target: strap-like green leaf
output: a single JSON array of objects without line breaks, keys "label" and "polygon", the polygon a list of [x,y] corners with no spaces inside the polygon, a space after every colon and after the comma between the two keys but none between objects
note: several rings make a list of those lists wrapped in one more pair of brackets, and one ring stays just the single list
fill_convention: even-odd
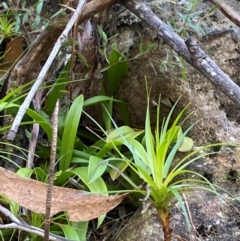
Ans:
[{"label": "strap-like green leaf", "polygon": [[59,166],[60,164],[60,170],[67,170],[70,166],[75,140],[78,127],[82,111],[84,98],[83,99],[83,95],[80,95],[80,96],[76,98],[72,104],[67,116],[64,129],[62,140],[60,155],[60,161]]}]

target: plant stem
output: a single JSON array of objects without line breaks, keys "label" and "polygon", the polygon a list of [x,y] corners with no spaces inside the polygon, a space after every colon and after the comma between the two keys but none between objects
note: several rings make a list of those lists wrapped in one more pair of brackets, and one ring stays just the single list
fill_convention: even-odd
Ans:
[{"label": "plant stem", "polygon": [[158,209],[158,214],[161,221],[163,227],[164,237],[164,241],[171,241],[172,233],[173,229],[170,226],[170,221],[171,215],[166,208],[162,208]]},{"label": "plant stem", "polygon": [[54,176],[55,160],[56,158],[57,142],[58,122],[59,104],[59,100],[57,100],[55,108],[53,113],[52,120],[53,131],[52,133],[51,152],[49,170],[49,183],[47,191],[46,208],[45,222],[44,237],[44,241],[48,241],[49,239],[50,227],[51,207],[52,194],[53,190]]}]

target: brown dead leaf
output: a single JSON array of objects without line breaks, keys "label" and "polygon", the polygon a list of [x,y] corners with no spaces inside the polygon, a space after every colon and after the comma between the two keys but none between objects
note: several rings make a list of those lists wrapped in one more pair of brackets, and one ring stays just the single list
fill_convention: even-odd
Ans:
[{"label": "brown dead leaf", "polygon": [[[85,221],[90,220],[96,218],[105,213],[106,213],[115,207],[125,198],[127,194],[120,195],[114,196],[105,196],[77,190],[66,188],[54,186],[53,189],[51,207],[51,216],[57,213],[65,210],[68,214],[70,221]],[[47,188],[47,184],[31,179],[22,177],[12,172],[0,167],[0,193],[8,198],[13,201],[28,209],[38,213],[45,213],[46,205]]]},{"label": "brown dead leaf", "polygon": [[20,56],[23,52],[23,41],[21,36],[17,36],[8,43],[7,46],[3,59],[4,64],[5,63],[17,61]]},{"label": "brown dead leaf", "polygon": [[23,52],[23,41],[21,36],[18,36],[11,40],[6,40],[6,49],[4,52],[3,61],[4,62],[0,64],[0,77],[1,77],[14,66],[14,65]]}]

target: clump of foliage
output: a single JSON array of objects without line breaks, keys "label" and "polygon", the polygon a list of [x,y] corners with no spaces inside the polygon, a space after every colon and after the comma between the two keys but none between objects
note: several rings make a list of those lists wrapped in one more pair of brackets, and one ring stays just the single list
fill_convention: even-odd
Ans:
[{"label": "clump of foliage", "polygon": [[16,26],[16,22],[12,22],[5,17],[1,17],[0,20],[0,45],[4,39],[7,39],[20,34],[20,32],[14,30],[15,26]]},{"label": "clump of foliage", "polygon": [[[108,90],[110,96],[106,96],[106,91],[103,87],[102,94],[85,100],[83,95],[78,96],[70,105],[61,110],[59,118],[57,150],[58,163],[55,175],[55,185],[63,186],[72,185],[85,190],[106,195],[110,195],[109,186],[104,182],[103,175],[109,174],[113,181],[119,178],[123,184],[121,187],[125,193],[126,182],[132,186],[127,191],[140,193],[148,201],[156,207],[164,229],[166,241],[171,239],[172,230],[170,226],[170,215],[174,203],[178,202],[188,223],[188,217],[181,194],[197,189],[202,189],[218,195],[213,185],[198,173],[187,169],[188,165],[210,153],[199,154],[201,150],[215,145],[209,145],[189,153],[193,146],[193,140],[186,136],[194,125],[192,125],[183,133],[181,120],[187,107],[180,112],[176,119],[172,121],[172,116],[176,103],[165,120],[160,125],[160,99],[157,108],[157,120],[154,132],[151,125],[149,97],[144,130],[136,130],[130,127],[126,104],[112,97],[116,92],[128,68],[127,60],[114,43],[111,47],[110,53],[107,53],[107,46],[109,39],[99,26],[98,30],[103,42],[103,47],[98,50],[108,64],[101,70],[106,74]],[[22,124],[38,123],[47,136],[47,141],[51,142],[52,127],[50,119],[57,100],[65,95],[70,68],[70,63],[68,62],[57,79],[45,101],[45,105],[39,113],[30,108],[26,111],[28,116]],[[85,240],[87,235],[88,222],[76,223],[70,222],[65,214],[62,213],[51,218],[56,223],[51,226],[51,231],[64,236],[72,240]],[[79,128],[79,124],[85,108],[100,103],[103,107],[102,112],[104,127],[99,126],[105,136],[101,135],[97,137]],[[11,21],[7,18],[0,18],[0,36],[9,37],[18,32],[21,20],[24,24],[28,20],[30,12],[25,9],[25,0],[21,6],[26,10],[24,14],[14,14],[15,20]],[[4,97],[0,102],[0,110],[8,109],[14,115],[25,95],[17,96],[27,86],[21,86]],[[201,13],[195,11],[198,1],[188,5],[186,14],[179,14],[183,26],[176,31],[183,34],[185,30],[203,31],[194,25],[193,19]],[[48,178],[47,163],[31,169],[20,167],[18,173],[23,176],[30,177],[46,182]],[[170,55],[167,55],[165,60],[158,64],[160,72],[171,71],[178,65],[182,71],[182,77],[186,78],[185,74],[186,70],[181,58],[175,57],[175,64]],[[30,211],[28,216],[22,218],[31,225],[41,228],[43,227],[43,216]],[[118,128],[112,117],[114,103],[122,112],[125,125]],[[36,13],[36,18],[30,29],[38,28],[42,20],[40,15],[44,1],[40,0],[34,6]],[[137,59],[150,52],[155,48],[157,44],[151,44],[145,47],[140,44],[139,53],[132,59]],[[50,148],[39,143],[37,153],[41,159],[49,159]],[[19,205],[2,197],[1,201],[9,205],[12,213],[19,217]],[[176,154],[178,150],[187,153],[183,158],[176,163]],[[105,215],[98,217],[98,227],[102,224]],[[111,191],[115,193],[120,189],[111,184]],[[145,189],[139,189],[139,179],[144,183]],[[87,60],[79,54],[78,57],[88,66]],[[1,235],[9,237],[12,233],[2,231]],[[25,235],[32,240],[37,239],[36,235]],[[90,145],[82,141],[82,137],[91,141]],[[2,3],[5,10],[9,11],[7,3]],[[194,179],[188,177],[189,174],[199,178]],[[135,178],[128,174],[134,172]]]},{"label": "clump of foliage", "polygon": [[[224,145],[220,143],[204,146],[183,156],[184,157],[176,162],[176,157],[177,151],[188,152],[193,148],[193,141],[187,135],[194,125],[190,126],[184,133],[182,130],[180,121],[187,107],[180,112],[174,121],[172,119],[172,114],[177,103],[176,102],[160,129],[159,114],[160,116],[160,99],[157,108],[157,114],[156,129],[152,131],[150,119],[149,97],[146,114],[145,129],[141,132],[121,127],[120,128],[113,122],[116,129],[107,136],[107,144],[109,148],[113,148],[122,158],[122,165],[117,165],[111,164],[106,160],[102,161],[98,161],[98,167],[95,168],[93,175],[95,178],[101,173],[102,165],[107,165],[114,170],[110,172],[114,178],[121,175],[137,190],[139,189],[132,178],[122,172],[129,166],[135,174],[143,180],[146,190],[139,190],[140,193],[145,193],[144,201],[148,201],[156,207],[158,211],[159,217],[162,223],[165,236],[165,241],[171,241],[172,228],[170,226],[171,211],[176,201],[180,206],[189,226],[189,221],[187,212],[182,195],[184,193],[188,193],[194,190],[200,189],[206,191],[219,195],[214,186],[204,177],[198,172],[188,169],[188,165],[209,154],[210,153],[201,153],[202,150],[207,149],[211,147]],[[121,152],[120,145],[126,146],[130,152]],[[142,133],[144,138],[140,138]],[[173,124],[169,125],[172,120]]]}]

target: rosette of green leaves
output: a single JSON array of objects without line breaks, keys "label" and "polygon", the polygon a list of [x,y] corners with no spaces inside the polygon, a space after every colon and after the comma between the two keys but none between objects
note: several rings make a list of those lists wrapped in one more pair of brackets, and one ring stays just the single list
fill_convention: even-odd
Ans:
[{"label": "rosette of green leaves", "polygon": [[[112,134],[108,135],[107,142],[113,145],[119,141],[118,145],[115,145],[115,150],[119,150],[118,146],[121,144],[126,146],[131,154],[130,157],[118,152],[122,159],[146,184],[147,189],[145,193],[149,201],[156,206],[161,220],[166,237],[171,236],[170,219],[170,212],[174,202],[178,202],[182,210],[188,225],[189,223],[188,215],[182,197],[183,193],[198,189],[206,190],[215,194],[219,195],[213,185],[199,173],[195,171],[187,169],[187,166],[201,158],[210,154],[209,152],[201,152],[204,150],[216,146],[224,145],[224,143],[220,143],[204,146],[187,154],[193,147],[193,140],[186,136],[196,123],[192,125],[183,133],[180,122],[183,118],[187,105],[178,115],[173,122],[172,115],[178,101],[174,105],[166,119],[160,127],[160,99],[157,108],[157,118],[155,131],[151,130],[150,116],[149,97],[148,102],[145,121],[144,138],[141,140],[134,130],[126,136],[118,126],[113,122],[116,129],[114,131],[118,137],[110,138]],[[120,169],[117,167],[108,163],[108,165],[114,169],[109,172],[121,175],[135,188],[137,184],[123,173],[124,169]],[[182,159],[176,162],[176,155],[178,151],[186,152]],[[143,193],[143,189],[138,191]],[[134,131],[136,135],[134,136]]]}]

